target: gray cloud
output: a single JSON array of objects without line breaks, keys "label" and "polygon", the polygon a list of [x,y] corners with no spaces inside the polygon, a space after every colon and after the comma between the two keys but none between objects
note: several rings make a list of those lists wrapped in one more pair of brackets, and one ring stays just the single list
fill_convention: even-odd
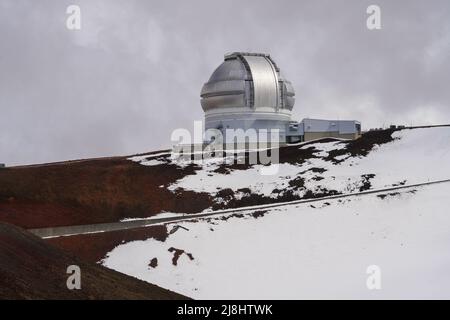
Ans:
[{"label": "gray cloud", "polygon": [[[268,51],[280,66],[286,77],[292,81],[297,93],[294,117],[356,118],[362,121],[365,128],[396,123],[417,124],[450,123],[450,23],[450,5],[448,1],[278,1],[217,1],[205,0],[175,1],[47,0],[40,1],[0,0],[0,162],[15,164],[43,162],[88,157],[137,153],[170,146],[170,135],[173,129],[181,127],[191,128],[194,120],[203,119],[199,100],[199,89],[221,62],[226,51]],[[66,6],[77,3],[82,9],[82,31],[70,31],[65,28]],[[369,31],[365,26],[367,5],[375,3],[381,6],[383,30]]]}]

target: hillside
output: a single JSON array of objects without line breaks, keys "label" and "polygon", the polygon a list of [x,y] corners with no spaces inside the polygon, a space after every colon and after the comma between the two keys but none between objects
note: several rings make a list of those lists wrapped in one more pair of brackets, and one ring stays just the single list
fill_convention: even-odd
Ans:
[{"label": "hillside", "polygon": [[[17,227],[0,222],[0,299],[185,299],[187,298],[170,291],[125,275],[98,265],[84,262],[80,258],[70,255],[27,232]],[[81,290],[67,290],[66,283],[68,276],[66,272],[69,265],[78,265],[81,270]]]},{"label": "hillside", "polygon": [[[74,298],[159,297],[176,295],[153,286],[149,296],[141,295],[142,282],[128,278],[113,280],[125,287],[112,296],[101,295],[112,278],[123,276],[91,263],[99,262],[106,267],[196,298],[449,298],[450,279],[447,273],[450,263],[448,242],[450,219],[448,214],[450,183],[433,183],[450,178],[450,126],[442,127],[373,131],[354,141],[327,139],[280,148],[280,163],[267,166],[234,163],[235,157],[246,159],[254,155],[246,153],[201,161],[188,161],[175,157],[168,151],[125,157],[84,160],[0,169],[0,220],[28,228],[116,222],[127,223],[150,217],[175,217],[186,221],[160,222],[152,226],[51,238],[43,241],[14,227],[3,225],[0,262],[5,297],[51,297]],[[65,266],[79,263],[97,280],[87,292],[71,293],[58,286],[65,285]],[[365,285],[368,265],[379,265],[383,272],[383,291],[368,291]],[[251,209],[237,213],[229,212],[206,218],[193,217],[189,214],[257,205]],[[47,270],[54,270],[55,278],[47,288],[41,279]],[[284,204],[289,201],[310,199],[315,203]],[[277,203],[281,206],[262,209],[256,206]],[[275,169],[271,175],[261,175],[261,169]],[[376,190],[398,187],[405,189],[382,192]],[[414,187],[407,186],[429,182],[434,184]],[[347,198],[321,198],[343,195]],[[376,193],[360,194],[368,190]]]},{"label": "hillside", "polygon": [[[278,174],[270,176],[260,176],[261,165],[232,164],[234,157],[187,163],[174,158],[166,151],[130,157],[124,157],[84,160],[51,164],[7,168],[0,170],[0,220],[27,228],[34,228],[112,222],[133,218],[145,218],[164,213],[183,214],[260,204],[312,198],[410,182],[434,179],[432,169],[439,165],[436,159],[420,153],[415,155],[410,152],[445,144],[449,136],[449,127],[397,131],[391,130],[368,132],[360,139],[353,141],[339,141],[327,139],[320,141],[281,148]],[[402,164],[405,160],[403,152],[408,152],[408,167]],[[429,167],[427,171],[419,169],[424,160]],[[409,149],[411,144],[418,144],[418,149]],[[247,154],[237,155],[246,158],[252,155]],[[448,161],[448,153],[441,160]],[[385,164],[381,170],[380,161]],[[434,143],[427,146],[428,140]]]},{"label": "hillside", "polygon": [[175,165],[168,165],[157,167],[142,166],[124,157],[102,159],[92,159],[61,163],[8,168],[0,170],[0,221],[6,222],[28,228],[109,222],[119,221],[129,217],[148,217],[166,210],[176,212],[198,212],[209,206],[210,199],[208,195],[195,194],[195,198],[199,201],[192,201],[194,193],[187,191],[180,195],[175,194],[164,188],[159,188],[160,185],[167,185],[194,171],[192,168],[180,168]]},{"label": "hillside", "polygon": [[[212,207],[222,208],[301,199],[311,199],[326,195],[356,194],[343,199],[330,199],[260,210],[256,208],[246,211],[134,229],[55,238],[46,240],[91,261],[98,261],[107,267],[171,289],[194,298],[257,298],[261,299],[302,298],[450,298],[450,278],[447,271],[450,267],[450,251],[448,246],[450,218],[448,214],[450,186],[448,182],[387,192],[362,195],[357,194],[362,191],[450,179],[450,127],[440,127],[370,132],[354,142],[325,140],[283,148],[278,174],[270,176],[259,175],[259,166],[240,166],[212,161],[194,164],[194,171],[171,183],[167,188],[173,192],[191,192],[195,194],[207,194],[211,199]],[[151,168],[175,165],[175,160],[160,154],[156,156],[140,156],[130,158],[138,165]],[[367,268],[370,264],[380,266],[383,276],[383,289],[372,291],[366,288]],[[183,169],[186,165],[178,162],[177,166]]]}]

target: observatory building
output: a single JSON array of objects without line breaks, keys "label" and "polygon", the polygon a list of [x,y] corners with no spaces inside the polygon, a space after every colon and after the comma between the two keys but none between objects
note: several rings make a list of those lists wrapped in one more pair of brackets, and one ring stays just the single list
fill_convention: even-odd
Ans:
[{"label": "observatory building", "polygon": [[214,71],[209,80],[203,87],[201,91],[201,104],[205,114],[205,129],[220,129],[225,137],[225,129],[279,129],[280,141],[285,142],[286,129],[291,119],[291,112],[294,105],[295,92],[290,82],[283,78],[278,67],[269,55],[265,54],[236,52],[226,55],[223,63]]},{"label": "observatory building", "polygon": [[292,143],[327,137],[340,137],[350,139],[356,138],[360,135],[361,125],[356,121],[338,121],[305,119],[301,122],[291,121],[291,115],[295,100],[295,92],[290,81],[284,78],[277,64],[268,54],[258,53],[236,52],[224,55],[224,61],[213,73],[208,81],[203,86],[201,92],[201,105],[205,113],[205,130],[212,129],[220,130],[225,138],[227,129],[242,130],[255,129],[256,131],[278,129],[280,143]]}]

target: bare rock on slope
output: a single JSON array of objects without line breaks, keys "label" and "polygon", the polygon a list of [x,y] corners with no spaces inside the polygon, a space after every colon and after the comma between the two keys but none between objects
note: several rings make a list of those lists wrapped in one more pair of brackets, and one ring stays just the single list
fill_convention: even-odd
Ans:
[{"label": "bare rock on slope", "polygon": [[[187,299],[186,297],[173,292],[106,268],[99,265],[87,263],[69,254],[64,251],[45,242],[39,238],[24,230],[12,225],[0,223],[0,299]],[[70,274],[65,273],[69,265],[78,265],[81,270],[81,290],[67,290],[66,282]]]}]

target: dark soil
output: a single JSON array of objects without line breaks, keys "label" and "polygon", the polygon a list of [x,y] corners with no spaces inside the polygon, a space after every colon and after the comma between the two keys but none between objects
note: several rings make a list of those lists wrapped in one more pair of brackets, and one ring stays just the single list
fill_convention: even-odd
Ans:
[{"label": "dark soil", "polygon": [[259,218],[264,216],[268,211],[266,210],[260,210],[253,212],[252,215],[254,218]]},{"label": "dark soil", "polygon": [[391,185],[394,186],[402,186],[406,184],[407,180],[404,180],[402,181]]},{"label": "dark soil", "polygon": [[188,253],[181,249],[177,249],[177,248],[172,247],[168,249],[169,252],[173,252],[172,264],[176,266],[178,262],[179,257],[183,254],[186,254],[190,260],[194,260],[194,258],[192,254],[190,253]]},{"label": "dark soil", "polygon": [[296,190],[297,190],[304,187],[305,179],[301,177],[297,177],[292,180],[291,179],[288,183],[290,187],[295,189]]},{"label": "dark soil", "polygon": [[387,129],[385,130],[370,131],[365,133],[358,139],[350,141],[340,142],[346,144],[346,148],[340,149],[331,150],[328,156],[325,160],[331,161],[336,164],[337,164],[345,160],[336,160],[335,158],[342,155],[349,154],[354,157],[359,156],[365,156],[377,145],[388,143],[394,141],[392,133],[398,130],[396,129]]},{"label": "dark soil", "polygon": [[309,171],[316,173],[320,173],[321,174],[327,171],[326,169],[322,168],[312,168],[306,171],[303,172],[305,173]]},{"label": "dark soil", "polygon": [[243,218],[244,216],[244,214],[237,213],[235,214],[228,215],[226,216],[222,216],[218,218],[215,219],[219,219],[223,221],[227,221],[231,218]]},{"label": "dark soil", "polygon": [[362,178],[362,184],[358,191],[362,192],[371,189],[371,185],[372,187],[370,180],[374,178],[375,176],[375,174],[366,174],[361,176]]},{"label": "dark soil", "polygon": [[139,240],[144,240],[152,238],[159,241],[165,241],[168,236],[168,231],[166,225],[158,225],[141,228],[131,229],[99,233],[70,236],[65,237],[51,238],[45,241],[73,254],[89,262],[95,263],[105,258],[105,255],[117,246],[122,243]]},{"label": "dark soil", "polygon": [[400,193],[398,192],[391,192],[393,193],[381,194],[377,195],[377,197],[383,200],[388,197],[394,197],[400,195]]},{"label": "dark soil", "polygon": [[156,268],[158,264],[158,260],[156,257],[152,259],[151,260],[149,264],[149,267],[154,268]]},{"label": "dark soil", "polygon": [[313,199],[328,196],[342,194],[335,190],[330,190],[323,188],[313,191],[307,189],[303,196],[299,196],[293,192],[303,188],[301,181],[302,181],[300,177],[298,180],[294,180],[299,184],[295,185],[295,182],[290,181],[289,183],[291,187],[285,190],[274,190],[278,195],[276,199],[268,196],[257,194],[251,194],[245,195],[239,199],[236,198],[232,190],[228,190],[227,193],[226,203],[217,203],[212,206],[213,210],[219,210],[224,209],[258,205],[285,202],[304,199]]},{"label": "dark soil", "polygon": [[33,228],[57,226],[113,222],[129,217],[148,217],[164,211],[173,212],[197,213],[211,206],[213,199],[209,194],[180,190],[174,193],[165,188],[171,183],[189,174],[194,174],[197,168],[192,164],[184,169],[170,163],[156,166],[146,166],[121,158],[109,158],[98,160],[89,160],[45,165],[0,169],[0,221],[11,223],[26,228]]},{"label": "dark soil", "polygon": [[[383,200],[387,198],[388,197],[394,197],[398,196],[402,194],[401,192],[393,192],[389,193],[381,194],[377,195],[377,197]],[[410,190],[403,193],[407,194],[414,194],[418,191],[416,189],[412,189],[414,190]]]},{"label": "dark soil", "polygon": [[[62,250],[19,228],[8,224],[0,224],[0,299],[188,299],[184,296],[95,264],[85,262],[79,258],[67,253]],[[66,283],[68,278],[67,269],[71,265],[79,266],[81,271],[81,290],[68,290]]]}]

